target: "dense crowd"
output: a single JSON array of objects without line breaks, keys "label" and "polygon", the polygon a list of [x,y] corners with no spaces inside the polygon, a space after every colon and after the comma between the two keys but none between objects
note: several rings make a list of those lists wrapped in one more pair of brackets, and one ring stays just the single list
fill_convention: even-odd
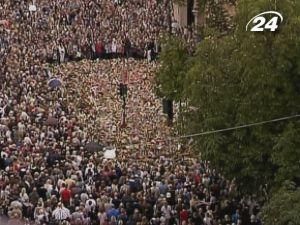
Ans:
[{"label": "dense crowd", "polygon": [[[21,0],[0,1],[1,21],[0,30],[0,168],[0,214],[7,215],[11,221],[23,220],[27,223],[43,224],[130,225],[233,225],[259,225],[259,206],[253,196],[239,197],[235,182],[226,180],[221,174],[211,169],[209,164],[187,154],[188,150],[186,146],[177,147],[175,141],[169,139],[173,132],[166,122],[166,117],[162,112],[161,100],[154,95],[153,77],[158,65],[151,60],[159,51],[159,37],[170,29],[171,13],[170,1],[164,0],[98,0],[48,1],[42,0],[30,2]],[[126,126],[122,128],[122,100],[118,94],[118,85],[122,81],[128,85],[128,94],[126,98]],[[111,146],[117,148],[117,156],[114,160],[103,157],[102,151],[88,148],[90,143],[96,145]],[[62,82],[58,87],[49,86],[49,81],[52,77]],[[148,59],[136,60],[132,57]]]},{"label": "dense crowd", "polygon": [[[21,47],[31,48],[26,54],[32,58],[39,58],[50,62],[55,61],[63,62],[67,59],[73,59],[107,57],[121,55],[140,57],[145,57],[145,51],[151,50],[158,51],[158,40],[165,30],[171,29],[170,6],[169,1],[148,1],[144,0],[126,1],[114,1],[110,0],[94,1],[90,0],[82,1],[77,0],[73,1],[39,1],[33,4],[28,1],[2,1],[1,6],[2,18],[8,21],[8,26],[14,27],[10,36],[15,40],[9,40]],[[29,5],[34,6],[29,10]],[[22,36],[18,35],[22,32]]]}]

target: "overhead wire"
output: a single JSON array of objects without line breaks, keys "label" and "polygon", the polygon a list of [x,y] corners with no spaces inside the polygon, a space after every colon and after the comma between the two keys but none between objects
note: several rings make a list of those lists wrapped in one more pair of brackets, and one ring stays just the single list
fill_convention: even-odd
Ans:
[{"label": "overhead wire", "polygon": [[288,120],[300,117],[300,114],[295,114],[297,115],[294,115],[278,118],[275,119],[262,121],[243,125],[226,128],[214,130],[208,131],[192,134],[185,135],[177,137],[177,139],[181,139],[194,137],[199,136],[207,135],[217,133],[223,132],[240,129],[250,127],[257,126],[265,124]]}]

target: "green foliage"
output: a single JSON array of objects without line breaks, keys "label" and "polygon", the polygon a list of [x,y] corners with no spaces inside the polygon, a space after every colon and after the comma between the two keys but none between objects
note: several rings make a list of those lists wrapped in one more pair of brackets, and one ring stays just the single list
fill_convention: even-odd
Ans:
[{"label": "green foliage", "polygon": [[278,182],[282,182],[285,180],[292,180],[300,184],[300,129],[299,122],[297,123],[289,123],[285,128],[282,134],[277,138],[276,143],[274,147],[274,151],[272,155],[274,163],[279,166],[278,172],[276,177]]},{"label": "green foliage", "polygon": [[270,201],[265,206],[263,210],[264,220],[264,225],[300,225],[300,189],[295,187],[295,183],[286,182],[282,188],[271,197]]},{"label": "green foliage", "polygon": [[188,64],[188,51],[186,45],[186,43],[178,38],[174,37],[168,37],[163,40],[163,45],[162,52],[160,55],[159,61],[161,66],[157,72],[156,81],[158,89],[158,94],[159,96],[178,101],[182,98],[183,94],[183,85]]},{"label": "green foliage", "polygon": [[[187,74],[185,86],[190,105],[199,109],[195,112],[191,112],[188,116],[188,128],[187,133],[197,133],[203,131],[215,130],[230,127],[296,114],[300,112],[299,81],[300,73],[299,69],[300,65],[300,39],[298,35],[300,23],[298,18],[299,2],[289,0],[289,4],[277,4],[277,10],[285,12],[284,16],[288,18],[278,33],[253,33],[244,31],[248,19],[239,21],[236,32],[223,38],[216,38],[212,37],[203,41],[198,47],[196,55],[193,59],[193,64]],[[200,137],[197,139],[202,156],[210,161],[230,178],[236,177],[242,187],[250,191],[256,191],[260,185],[273,183],[274,179],[281,181],[285,177],[292,179],[297,179],[299,175],[299,143],[299,123],[293,122],[281,122],[250,128]],[[241,1],[238,18],[245,17],[249,19],[260,12],[270,10],[272,5],[269,1],[261,0],[256,3],[251,2],[254,7],[246,7],[250,1]],[[294,159],[290,154],[296,156]]]},{"label": "green foliage", "polygon": [[[300,114],[300,40],[300,20],[299,16],[300,2],[295,0],[279,1],[259,0],[254,2],[249,0],[241,0],[238,4],[237,26],[235,32],[221,38],[213,33],[199,44],[196,54],[189,59],[186,54],[184,45],[179,39],[170,39],[162,55],[161,66],[157,79],[162,94],[178,100],[188,96],[188,106],[197,109],[184,114],[186,133],[195,133],[237,126],[291,115]],[[295,119],[265,125],[208,135],[195,138],[198,149],[204,159],[210,160],[215,167],[221,171],[229,178],[236,178],[241,188],[246,191],[256,192],[262,184],[280,185],[283,180],[287,179],[299,182],[299,161],[300,157],[299,122]],[[281,12],[284,17],[284,21],[278,32],[264,32],[258,33],[245,31],[246,24],[255,15],[268,10],[275,10]]]}]

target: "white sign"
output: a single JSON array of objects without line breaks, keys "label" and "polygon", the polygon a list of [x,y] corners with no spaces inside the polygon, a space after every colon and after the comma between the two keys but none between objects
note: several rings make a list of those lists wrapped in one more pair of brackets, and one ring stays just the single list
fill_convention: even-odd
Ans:
[{"label": "white sign", "polygon": [[29,11],[31,12],[35,12],[37,9],[35,5],[29,5]]},{"label": "white sign", "polygon": [[[246,27],[246,31],[248,31],[248,26],[251,24],[255,25],[251,28],[251,30],[249,31],[256,32],[261,32],[265,30],[269,30],[272,32],[276,31],[278,27],[278,18],[280,18],[280,22],[281,24],[283,20],[283,16],[278,12],[274,11],[266,11],[255,16],[247,23]],[[267,21],[267,19],[262,15],[268,15],[266,14],[275,15],[271,19]]]},{"label": "white sign", "polygon": [[116,157],[116,148],[110,149],[108,149],[104,148],[104,158],[107,159],[115,159]]}]

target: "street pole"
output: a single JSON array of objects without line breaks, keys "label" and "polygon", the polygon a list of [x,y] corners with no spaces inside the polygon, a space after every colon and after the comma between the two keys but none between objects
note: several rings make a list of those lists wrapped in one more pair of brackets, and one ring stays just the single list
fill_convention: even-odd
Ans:
[{"label": "street pole", "polygon": [[123,102],[122,109],[123,107],[122,122],[121,127],[124,128],[126,127],[126,96],[124,95],[122,96]]}]

